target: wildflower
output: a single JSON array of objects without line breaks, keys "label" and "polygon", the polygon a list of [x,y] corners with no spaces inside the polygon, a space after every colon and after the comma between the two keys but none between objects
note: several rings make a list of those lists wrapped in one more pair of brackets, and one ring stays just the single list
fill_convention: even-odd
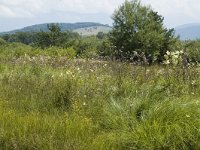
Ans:
[{"label": "wildflower", "polygon": [[92,69],[89,70],[92,72],[94,72],[94,70]]},{"label": "wildflower", "polygon": [[69,71],[66,71],[67,76],[68,75],[71,75],[72,73],[72,72],[68,70]]},{"label": "wildflower", "polygon": [[177,54],[173,56],[174,59],[178,59],[179,57],[179,55]]},{"label": "wildflower", "polygon": [[171,54],[172,56],[176,54],[176,52],[171,52]]},{"label": "wildflower", "polygon": [[103,67],[106,68],[107,66],[107,64],[104,64]]},{"label": "wildflower", "polygon": [[170,52],[168,51],[165,53],[168,55],[170,55]]},{"label": "wildflower", "polygon": [[167,60],[169,57],[169,55],[164,55],[164,58]]},{"label": "wildflower", "polygon": [[180,53],[181,52],[177,51],[176,50],[175,55],[179,55]]},{"label": "wildflower", "polygon": [[60,77],[63,77],[63,73],[62,74],[61,72]]},{"label": "wildflower", "polygon": [[183,50],[182,51],[181,49],[180,54],[183,54]]},{"label": "wildflower", "polygon": [[190,115],[186,115],[187,118],[190,118]]},{"label": "wildflower", "polygon": [[165,64],[170,64],[170,62],[171,61],[167,60],[166,59]]},{"label": "wildflower", "polygon": [[193,85],[197,84],[196,83],[194,80],[190,83]]}]

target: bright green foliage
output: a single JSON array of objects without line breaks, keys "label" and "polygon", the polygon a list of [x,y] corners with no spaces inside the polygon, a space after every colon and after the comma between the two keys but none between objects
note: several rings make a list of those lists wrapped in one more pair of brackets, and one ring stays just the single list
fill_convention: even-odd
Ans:
[{"label": "bright green foliage", "polygon": [[[35,58],[35,56],[40,56],[41,58],[43,57],[48,58],[49,56],[54,57],[62,57],[65,59],[72,59],[76,57],[76,52],[73,47],[64,48],[56,47],[51,47],[44,49],[38,48],[34,48],[30,46],[22,44],[23,43],[10,43],[5,45],[0,46],[0,62],[12,61],[14,62],[20,60],[26,56],[27,56],[26,59],[30,59]],[[38,58],[40,57],[36,57]]]},{"label": "bright green foliage", "polygon": [[[182,67],[176,66],[170,69],[170,66],[154,66],[148,67],[136,66],[114,62],[78,59],[70,60],[66,58],[64,51],[55,47],[42,50],[38,50],[22,44],[12,43],[5,49],[0,52],[0,89],[0,148],[4,150],[11,149],[48,149],[52,150],[56,149],[97,150],[107,150],[114,149],[118,150],[137,149],[141,150],[164,149],[172,150],[177,149],[185,150],[190,149],[198,150],[200,147],[200,134],[199,130],[200,124],[200,111],[199,107],[200,101],[200,71],[198,67],[189,68],[185,71]],[[71,47],[69,51],[74,51]],[[4,51],[10,50],[10,53]]]},{"label": "bright green foliage", "polygon": [[6,44],[6,41],[1,38],[0,39],[0,46],[2,46]]},{"label": "bright green foliage", "polygon": [[135,51],[140,53],[144,52],[151,60],[156,59],[160,61],[162,60],[164,55],[174,41],[173,38],[173,30],[166,29],[163,25],[163,17],[159,15],[149,7],[144,6],[140,4],[139,0],[128,1],[126,0],[115,12],[113,15],[114,24],[113,22],[113,30],[110,35],[110,39],[114,47],[115,52],[114,54],[117,58],[129,60],[133,57]]},{"label": "bright green foliage", "polygon": [[198,63],[200,63],[200,40],[195,40],[197,41],[188,41],[182,44],[185,45],[186,45],[185,48],[189,56],[191,62]]}]

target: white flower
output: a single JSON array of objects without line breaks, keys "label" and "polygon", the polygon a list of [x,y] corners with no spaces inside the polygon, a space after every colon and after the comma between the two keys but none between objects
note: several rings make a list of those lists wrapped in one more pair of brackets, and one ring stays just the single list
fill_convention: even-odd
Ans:
[{"label": "white flower", "polygon": [[170,57],[168,55],[164,55],[164,58],[167,59]]},{"label": "white flower", "polygon": [[66,72],[67,75],[71,75],[73,73],[69,70],[67,71]]},{"label": "white flower", "polygon": [[62,74],[61,72],[60,77],[63,77],[63,73]]},{"label": "white flower", "polygon": [[182,49],[180,52],[180,54],[183,54],[184,53]]},{"label": "white flower", "polygon": [[105,68],[107,65],[108,64],[104,64],[103,67]]},{"label": "white flower", "polygon": [[175,52],[171,52],[171,55],[175,55],[176,53]]},{"label": "white flower", "polygon": [[170,55],[170,52],[168,51],[165,53],[168,55]]},{"label": "white flower", "polygon": [[175,55],[174,54],[173,59],[178,59],[179,57],[179,55]]},{"label": "white flower", "polygon": [[176,51],[175,54],[178,55],[181,53],[178,51]]},{"label": "white flower", "polygon": [[166,59],[165,64],[170,64],[170,62],[171,61],[167,60]]}]

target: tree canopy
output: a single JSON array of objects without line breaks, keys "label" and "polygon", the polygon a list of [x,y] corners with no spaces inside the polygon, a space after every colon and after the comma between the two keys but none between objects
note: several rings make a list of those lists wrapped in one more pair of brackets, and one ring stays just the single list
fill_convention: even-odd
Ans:
[{"label": "tree canopy", "polygon": [[170,49],[170,45],[174,42],[174,29],[168,29],[164,27],[163,22],[164,18],[156,12],[149,7],[141,4],[139,0],[135,0],[131,1],[126,0],[114,13],[112,18],[114,22],[113,25],[113,29],[110,34],[109,39],[114,47],[114,56],[119,59],[131,60],[134,56],[135,52],[139,53],[143,53],[152,60],[158,59],[156,60],[161,61],[166,51]]}]

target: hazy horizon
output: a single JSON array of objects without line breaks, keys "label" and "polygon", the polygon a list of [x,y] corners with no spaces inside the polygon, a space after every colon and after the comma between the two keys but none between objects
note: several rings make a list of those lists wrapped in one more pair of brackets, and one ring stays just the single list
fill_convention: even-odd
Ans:
[{"label": "hazy horizon", "polygon": [[[95,22],[112,25],[112,21],[111,16],[115,9],[119,7],[125,0],[109,0],[111,1],[103,0],[96,1],[90,0],[75,0],[72,2],[68,0],[14,0],[10,1],[4,0],[0,0],[0,32],[8,31],[21,28],[32,25],[44,23],[59,22],[65,23],[86,22]],[[200,12],[200,1],[196,0],[170,0],[172,1],[164,0],[160,1],[156,0],[141,0],[142,4],[147,5],[151,5],[152,8],[165,18],[164,22],[166,27],[170,28],[189,23],[199,23],[200,19],[198,15]]]}]

